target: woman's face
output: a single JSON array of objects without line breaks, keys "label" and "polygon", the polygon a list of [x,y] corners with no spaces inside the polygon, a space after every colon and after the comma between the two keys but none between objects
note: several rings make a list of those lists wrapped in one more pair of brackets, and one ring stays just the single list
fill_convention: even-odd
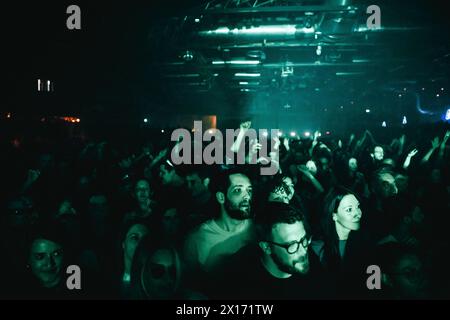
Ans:
[{"label": "woman's face", "polygon": [[33,275],[37,278],[43,287],[50,288],[57,286],[62,281],[63,263],[63,251],[62,246],[50,240],[42,239],[36,239],[32,244],[28,261]]},{"label": "woman's face", "polygon": [[169,249],[160,249],[155,252],[148,260],[144,268],[141,279],[143,288],[147,295],[151,299],[170,299],[174,294],[177,288],[177,271],[175,263],[174,255]]},{"label": "woman's face", "polygon": [[128,231],[124,240],[122,244],[122,247],[124,251],[124,258],[131,262],[133,259],[136,248],[139,243],[143,237],[149,233],[149,231],[148,227],[142,224],[134,224]]},{"label": "woman's face", "polygon": [[337,209],[335,213],[333,213],[333,220],[337,223],[346,228],[352,230],[359,230],[362,213],[359,202],[353,194],[349,194],[344,196],[341,200]]}]

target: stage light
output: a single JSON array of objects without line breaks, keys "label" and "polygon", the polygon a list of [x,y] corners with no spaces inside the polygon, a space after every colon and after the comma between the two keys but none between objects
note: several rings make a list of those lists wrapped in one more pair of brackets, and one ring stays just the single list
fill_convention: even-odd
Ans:
[{"label": "stage light", "polygon": [[445,116],[445,120],[448,121],[450,120],[450,109],[447,109]]},{"label": "stage light", "polygon": [[370,109],[366,109],[365,111],[366,113],[370,113]]},{"label": "stage light", "polygon": [[163,128],[161,131],[161,133],[164,133],[165,132]]},{"label": "stage light", "polygon": [[310,137],[311,133],[308,131],[307,131],[304,133],[305,137]]},{"label": "stage light", "polygon": [[440,95],[438,94],[436,94],[436,97],[440,97]]},{"label": "stage light", "polygon": [[407,120],[406,116],[403,116],[402,124],[405,125],[407,124]]},{"label": "stage light", "polygon": [[278,133],[279,138],[280,137],[282,136],[282,132],[280,130]]},{"label": "stage light", "polygon": [[322,51],[322,47],[319,45],[318,44],[316,51],[316,55],[319,56],[321,55]]},{"label": "stage light", "polygon": [[297,134],[293,131],[291,131],[290,134],[291,137],[295,137],[296,135]]},{"label": "stage light", "polygon": [[194,21],[197,23],[201,22],[200,21],[200,19],[196,18]]},{"label": "stage light", "polygon": [[146,118],[144,118],[144,123],[148,123],[148,119]]},{"label": "stage light", "polygon": [[386,121],[383,121],[382,123],[382,127],[386,127],[387,126]]},{"label": "stage light", "polygon": [[326,131],[326,135],[330,135],[331,134],[330,131]]},{"label": "stage light", "polygon": [[235,73],[235,76],[238,77],[259,77],[262,75],[259,73]]},{"label": "stage light", "polygon": [[398,97],[401,98],[402,96],[402,94],[399,94]]}]

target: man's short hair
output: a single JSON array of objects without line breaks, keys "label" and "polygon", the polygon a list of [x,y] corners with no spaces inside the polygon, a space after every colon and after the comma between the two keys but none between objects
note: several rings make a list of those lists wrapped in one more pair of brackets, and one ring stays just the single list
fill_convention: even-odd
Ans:
[{"label": "man's short hair", "polygon": [[257,232],[258,240],[262,241],[270,239],[272,234],[272,230],[275,225],[283,223],[288,224],[293,224],[297,222],[302,222],[304,226],[305,230],[309,235],[310,229],[304,214],[301,210],[296,207],[280,202],[267,202],[265,206],[256,214],[255,221]]},{"label": "man's short hair", "polygon": [[248,175],[244,172],[238,168],[231,168],[233,169],[228,169],[220,171],[219,171],[214,175],[212,180],[211,183],[211,189],[213,193],[222,192],[223,192],[225,195],[227,191],[231,184],[230,176],[233,174],[240,174],[248,177]]}]

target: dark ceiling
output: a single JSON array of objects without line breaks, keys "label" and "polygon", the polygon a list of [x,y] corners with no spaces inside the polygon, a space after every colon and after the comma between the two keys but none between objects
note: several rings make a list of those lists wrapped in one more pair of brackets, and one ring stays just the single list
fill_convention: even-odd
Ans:
[{"label": "dark ceiling", "polygon": [[[227,116],[270,115],[274,113],[286,113],[286,117],[313,114],[318,119],[325,114],[355,108],[360,112],[370,107],[388,114],[394,108],[410,109],[431,114],[441,112],[449,103],[450,44],[448,14],[443,1],[409,1],[324,0],[286,1],[280,0],[176,1],[172,0],[134,4],[78,3],[82,11],[82,30],[70,31],[65,28],[67,2],[33,4],[24,6],[12,5],[5,11],[8,49],[6,96],[3,105],[10,110],[32,110],[36,112],[87,112],[92,111],[137,114],[149,113],[170,116],[177,114],[217,114]],[[375,3],[381,8],[381,30],[367,30],[366,21],[369,16],[365,8]],[[55,82],[55,91],[46,95],[35,91],[37,78],[50,79]]]}]

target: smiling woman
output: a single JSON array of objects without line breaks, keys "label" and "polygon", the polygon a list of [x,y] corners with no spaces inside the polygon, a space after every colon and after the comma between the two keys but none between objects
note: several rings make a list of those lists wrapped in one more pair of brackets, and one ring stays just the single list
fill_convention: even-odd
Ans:
[{"label": "smiling woman", "polygon": [[320,233],[312,245],[314,253],[318,255],[323,266],[336,282],[335,284],[337,288],[342,288],[341,296],[355,295],[358,289],[354,285],[361,282],[358,276],[363,275],[365,255],[370,253],[370,246],[366,237],[367,233],[360,232],[362,218],[364,217],[363,211],[360,206],[360,202],[352,190],[337,186],[330,190],[325,199]]},{"label": "smiling woman", "polygon": [[67,263],[70,255],[65,244],[64,238],[57,226],[53,225],[45,228],[38,228],[30,238],[27,255],[26,273],[22,284],[19,284],[19,295],[23,298],[56,299],[65,299],[70,298],[70,292],[66,285],[66,271]]}]

